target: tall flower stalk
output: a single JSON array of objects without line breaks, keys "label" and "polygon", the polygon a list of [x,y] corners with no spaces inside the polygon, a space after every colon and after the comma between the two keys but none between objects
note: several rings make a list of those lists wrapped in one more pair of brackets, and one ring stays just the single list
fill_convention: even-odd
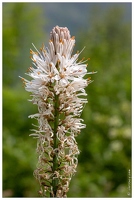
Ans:
[{"label": "tall flower stalk", "polygon": [[69,189],[69,184],[73,175],[75,174],[78,161],[78,157],[79,151],[75,137],[80,133],[81,129],[85,128],[85,125],[80,117],[83,107],[88,100],[84,97],[87,95],[84,88],[91,82],[90,78],[86,79],[82,78],[87,74],[93,74],[94,72],[87,73],[87,64],[82,60],[78,62],[79,53],[72,55],[72,53],[75,43],[75,38],[70,36],[70,31],[66,28],[56,26],[52,30],[50,34],[49,46],[48,48],[43,45],[39,52],[35,47],[36,51],[30,50],[34,67],[30,67],[27,74],[32,78],[30,81],[23,78],[22,79],[25,85],[25,89],[29,92],[31,92],[31,100],[33,104],[37,104],[39,112],[28,117],[38,119],[38,126],[37,130],[33,130],[32,136],[37,138],[37,145],[38,161],[36,170],[34,171],[34,175],[40,184],[40,188],[39,195],[46,197],[67,197],[67,193]]}]

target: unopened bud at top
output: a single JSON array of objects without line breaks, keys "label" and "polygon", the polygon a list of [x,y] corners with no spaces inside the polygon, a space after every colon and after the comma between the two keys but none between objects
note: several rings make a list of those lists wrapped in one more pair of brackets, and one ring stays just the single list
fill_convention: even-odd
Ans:
[{"label": "unopened bud at top", "polygon": [[55,27],[54,27],[50,33],[50,40],[52,40],[54,44],[55,43],[65,40],[63,39],[68,40],[69,40],[71,36],[70,37],[70,32],[67,27],[61,27],[57,26]]}]

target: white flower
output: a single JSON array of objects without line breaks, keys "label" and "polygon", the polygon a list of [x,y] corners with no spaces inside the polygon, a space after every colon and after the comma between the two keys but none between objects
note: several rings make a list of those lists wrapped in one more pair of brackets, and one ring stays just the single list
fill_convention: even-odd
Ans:
[{"label": "white flower", "polygon": [[34,173],[35,176],[39,181],[41,188],[40,194],[43,196],[58,197],[66,197],[66,194],[69,189],[69,185],[71,178],[76,171],[78,161],[77,156],[79,153],[78,147],[75,138],[85,126],[80,116],[82,112],[84,104],[87,103],[85,87],[91,82],[90,79],[84,79],[83,77],[87,74],[93,74],[94,72],[87,73],[87,64],[82,61],[78,62],[79,53],[72,55],[73,48],[75,44],[75,38],[70,36],[70,31],[66,28],[56,26],[51,30],[50,36],[49,47],[42,47],[40,52],[35,48],[37,52],[30,50],[34,67],[30,67],[27,75],[31,77],[31,81],[22,78],[25,84],[25,89],[30,92],[32,97],[31,101],[38,106],[38,113],[29,116],[38,120],[38,130],[32,130],[35,132],[30,135],[38,139],[37,150],[39,157],[37,168]]}]

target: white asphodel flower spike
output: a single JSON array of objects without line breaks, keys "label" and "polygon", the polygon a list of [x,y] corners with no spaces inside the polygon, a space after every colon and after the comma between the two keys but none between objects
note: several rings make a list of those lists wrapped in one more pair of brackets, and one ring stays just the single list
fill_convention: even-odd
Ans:
[{"label": "white asphodel flower spike", "polygon": [[76,169],[78,162],[78,157],[79,151],[75,137],[80,133],[81,129],[86,127],[83,121],[80,117],[84,105],[87,103],[85,87],[92,82],[90,78],[86,79],[82,78],[87,74],[93,74],[94,72],[87,73],[87,65],[83,61],[77,62],[79,54],[78,52],[72,56],[72,52],[75,44],[75,38],[70,36],[69,28],[56,26],[52,30],[50,34],[49,46],[48,48],[42,47],[39,53],[35,46],[36,51],[30,50],[34,67],[30,67],[27,74],[31,77],[30,81],[23,78],[22,79],[25,85],[27,91],[32,93],[32,97],[31,101],[38,106],[38,113],[30,116],[32,118],[36,118],[38,121],[38,127],[31,136],[37,138],[37,145],[38,161],[37,168],[34,172],[34,175],[40,184],[40,189],[39,194],[44,197],[67,197],[67,193],[69,189],[69,184],[72,177],[76,171]]}]

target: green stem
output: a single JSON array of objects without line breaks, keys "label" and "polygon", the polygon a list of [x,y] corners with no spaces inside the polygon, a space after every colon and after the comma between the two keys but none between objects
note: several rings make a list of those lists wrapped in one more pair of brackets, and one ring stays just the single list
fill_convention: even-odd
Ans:
[{"label": "green stem", "polygon": [[[54,104],[55,111],[54,126],[54,137],[53,135],[54,144],[53,149],[56,150],[54,149],[58,148],[57,139],[57,131],[59,120],[59,95],[56,95],[55,93],[55,106]],[[52,180],[53,192],[53,196],[56,197],[58,183],[58,179],[56,178]],[[57,170],[58,165],[57,162],[57,155],[55,151],[53,158],[53,169],[52,167],[53,173]]]}]

